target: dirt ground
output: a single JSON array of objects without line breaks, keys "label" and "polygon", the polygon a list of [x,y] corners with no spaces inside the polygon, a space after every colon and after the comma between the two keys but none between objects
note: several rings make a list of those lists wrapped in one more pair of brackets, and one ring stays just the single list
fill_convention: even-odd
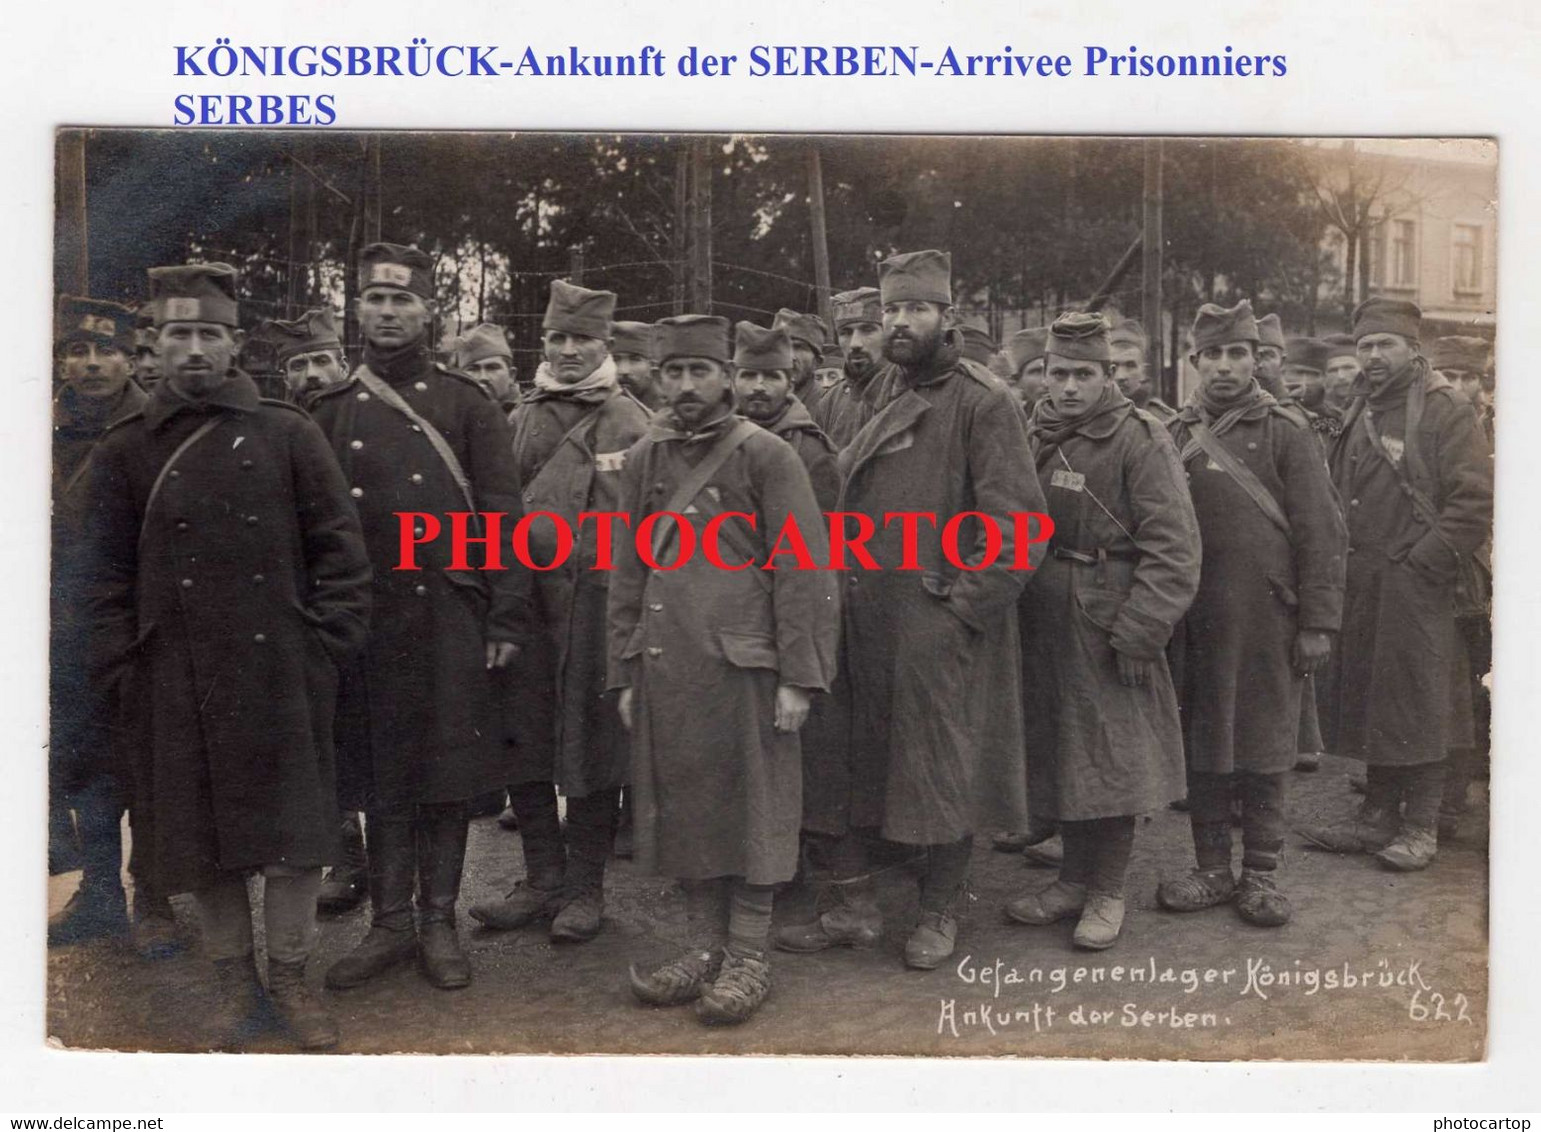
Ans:
[{"label": "dirt ground", "polygon": [[[357,990],[325,993],[343,1028],[342,1053],[887,1054],[1229,1059],[1476,1059],[1482,1056],[1487,1014],[1487,796],[1479,781],[1460,838],[1442,845],[1435,866],[1417,875],[1383,871],[1371,858],[1318,854],[1291,836],[1281,877],[1295,907],[1294,921],[1280,930],[1249,927],[1228,906],[1183,916],[1157,910],[1155,884],[1190,867],[1187,816],[1166,810],[1143,819],[1138,831],[1124,936],[1108,953],[1075,952],[1070,924],[1034,929],[1005,922],[1002,902],[1050,882],[1054,874],[980,844],[974,860],[972,899],[954,958],[933,973],[905,970],[901,950],[916,913],[915,878],[899,867],[880,878],[887,933],[876,951],[773,956],[773,994],[748,1025],[708,1029],[687,1008],[655,1009],[638,1004],[627,989],[627,964],[655,965],[681,949],[683,901],[669,881],[639,875],[629,861],[615,861],[607,882],[607,923],[602,935],[586,945],[553,945],[539,926],[509,933],[486,932],[463,914],[460,931],[475,970],[470,989],[437,991],[406,965]],[[48,1037],[65,1047],[189,1051],[201,1048],[207,968],[195,953],[151,964],[116,944],[92,943],[52,950],[48,957]],[[518,836],[483,818],[473,826],[463,906],[502,894],[523,874]],[[1297,823],[1345,815],[1358,800],[1347,788],[1348,761],[1328,757],[1319,773],[1292,775],[1291,817]],[[324,922],[311,981],[365,933],[367,909]],[[777,921],[800,918],[813,904],[810,891],[794,888],[778,898]],[[51,911],[67,899],[74,877],[59,877],[50,886]],[[251,1047],[262,1052],[288,1051],[276,1034]],[[191,938],[196,932],[184,897],[177,912]]]}]

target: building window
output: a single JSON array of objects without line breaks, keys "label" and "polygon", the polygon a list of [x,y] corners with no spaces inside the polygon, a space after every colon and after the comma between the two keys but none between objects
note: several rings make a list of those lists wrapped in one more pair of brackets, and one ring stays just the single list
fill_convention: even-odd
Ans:
[{"label": "building window", "polygon": [[1363,252],[1369,268],[1369,282],[1371,287],[1378,288],[1384,285],[1385,267],[1385,222],[1376,220],[1370,227],[1363,242]]},{"label": "building window", "polygon": [[1456,223],[1453,227],[1453,245],[1452,266],[1453,288],[1456,293],[1480,293],[1482,289],[1482,226]]},{"label": "building window", "polygon": [[1416,286],[1416,258],[1415,225],[1412,220],[1394,220],[1392,224],[1391,253],[1391,287],[1410,288]]}]

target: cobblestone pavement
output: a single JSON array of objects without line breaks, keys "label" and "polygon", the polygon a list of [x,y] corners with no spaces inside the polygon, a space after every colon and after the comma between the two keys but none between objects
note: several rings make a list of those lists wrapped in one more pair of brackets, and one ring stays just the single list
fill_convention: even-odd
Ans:
[{"label": "cobblestone pavement", "polygon": [[[629,962],[646,967],[673,957],[683,935],[682,900],[668,881],[638,875],[628,861],[615,862],[608,879],[606,930],[587,945],[552,945],[541,926],[508,933],[488,933],[463,916],[460,930],[475,969],[474,985],[456,993],[435,990],[405,966],[358,990],[327,994],[345,1035],[340,1052],[534,1053],[538,1052],[975,1055],[1229,1059],[1474,1059],[1482,1057],[1487,1014],[1487,784],[1478,782],[1462,833],[1423,874],[1385,872],[1371,858],[1321,855],[1291,836],[1282,878],[1295,907],[1294,922],[1278,930],[1249,927],[1227,906],[1182,916],[1156,909],[1156,882],[1190,867],[1187,816],[1164,809],[1139,824],[1124,935],[1113,950],[1097,954],[1072,950],[1069,924],[1034,929],[1005,922],[1001,903],[1052,880],[1053,873],[980,845],[974,861],[973,896],[954,959],[932,973],[905,970],[901,950],[916,913],[914,878],[899,866],[879,880],[887,930],[878,950],[773,956],[774,991],[755,1019],[737,1028],[707,1028],[686,1008],[655,1010],[635,1003],[625,983]],[[114,945],[93,943],[53,950],[48,959],[49,1034],[67,1047],[188,1051],[201,1047],[206,968],[194,954],[151,964]],[[518,837],[485,818],[474,824],[462,906],[503,893],[522,873]],[[1348,761],[1328,757],[1319,773],[1292,775],[1292,819],[1297,823],[1346,815],[1358,800],[1347,788]],[[324,922],[311,980],[363,936],[367,910]],[[777,921],[793,920],[811,907],[811,893],[795,889],[778,899]],[[259,1038],[254,1050],[286,1052],[281,1037]],[[68,897],[67,878],[54,878],[51,904]],[[192,934],[191,911],[180,897],[177,911]]]}]

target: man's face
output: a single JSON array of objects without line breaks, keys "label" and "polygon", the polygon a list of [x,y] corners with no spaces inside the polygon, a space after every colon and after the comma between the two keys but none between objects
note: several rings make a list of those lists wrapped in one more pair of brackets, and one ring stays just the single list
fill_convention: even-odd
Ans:
[{"label": "man's face", "polygon": [[[1064,419],[1073,420],[1085,415],[1100,401],[1111,377],[1111,363],[1077,359],[1069,359],[1051,354],[1044,359],[1046,392],[1055,408]],[[1028,367],[1024,367],[1024,383]]]},{"label": "man's face", "polygon": [[1359,363],[1371,386],[1377,388],[1404,369],[1417,353],[1417,342],[1396,334],[1383,332],[1368,334],[1356,340],[1356,350]]},{"label": "man's face", "polygon": [[1452,368],[1445,368],[1438,371],[1445,378],[1460,389],[1472,406],[1479,411],[1484,407],[1486,398],[1482,382],[1482,375],[1464,370]]},{"label": "man's face", "polygon": [[1326,364],[1324,383],[1328,402],[1339,408],[1347,407],[1351,399],[1351,386],[1361,372],[1358,360],[1354,357],[1344,355],[1330,359]]},{"label": "man's face", "polygon": [[814,375],[821,358],[820,353],[803,340],[794,339],[792,343],[793,361],[793,374],[796,384],[800,387]]},{"label": "man's face", "polygon": [[821,365],[815,372],[815,380],[820,390],[829,390],[841,379],[842,371],[839,367]]},{"label": "man's face", "polygon": [[1146,385],[1145,359],[1143,351],[1135,344],[1124,344],[1111,347],[1110,352],[1114,379],[1125,396],[1131,398]]},{"label": "man's face", "polygon": [[903,301],[883,304],[883,352],[888,359],[902,366],[915,367],[930,361],[940,347],[944,334],[950,323],[952,308],[925,301]]},{"label": "man's face", "polygon": [[544,356],[553,376],[562,384],[573,384],[587,377],[599,368],[608,352],[609,344],[608,339],[555,330],[547,331],[543,339]]},{"label": "man's face", "polygon": [[284,365],[285,381],[292,395],[314,392],[343,380],[346,374],[346,367],[338,351],[329,349],[294,355],[287,359]]},{"label": "man's face", "polygon": [[752,420],[762,421],[772,419],[785,406],[791,391],[789,372],[781,370],[739,369],[735,372],[733,380],[738,402],[744,414]]},{"label": "man's face", "polygon": [[76,395],[92,399],[106,399],[117,395],[124,388],[132,369],[128,355],[116,346],[86,341],[74,341],[65,346],[61,359],[64,382]]},{"label": "man's face", "polygon": [[1207,346],[1197,353],[1190,355],[1190,362],[1197,371],[1202,390],[1219,400],[1229,400],[1244,392],[1253,382],[1256,365],[1253,342],[1245,341]]},{"label": "man's face", "polygon": [[145,347],[140,347],[136,352],[134,363],[134,373],[147,388],[155,383],[161,376],[161,368],[159,356],[153,348]]},{"label": "man's face", "polygon": [[1024,403],[1029,406],[1036,405],[1047,393],[1046,357],[1038,357],[1027,362],[1021,370],[1018,391]]},{"label": "man's face", "polygon": [[361,330],[368,344],[384,349],[398,348],[418,340],[427,333],[435,308],[433,304],[410,292],[398,288],[375,285],[366,289],[358,301],[358,317]]},{"label": "man's face", "polygon": [[475,379],[500,403],[512,399],[517,390],[509,359],[498,356],[493,356],[470,363],[466,368],[466,372]]},{"label": "man's face", "polygon": [[660,392],[677,418],[688,428],[693,428],[713,416],[727,396],[730,382],[726,367],[715,359],[690,356],[668,358],[661,366],[659,376]]},{"label": "man's face", "polygon": [[1255,372],[1257,376],[1271,381],[1281,377],[1284,363],[1284,355],[1282,350],[1275,346],[1266,344],[1259,344],[1256,349]]},{"label": "man's face", "polygon": [[614,352],[611,356],[616,368],[620,384],[639,399],[644,399],[650,394],[653,384],[653,368],[650,358],[631,352]]},{"label": "man's face", "polygon": [[1286,388],[1291,396],[1309,408],[1320,404],[1323,399],[1325,391],[1325,382],[1323,373],[1314,369],[1299,366],[1285,365],[1283,373],[1283,380]]},{"label": "man's face", "polygon": [[884,328],[878,322],[860,321],[845,324],[837,329],[837,339],[845,353],[845,372],[859,381],[875,370],[883,354]]},{"label": "man's face", "polygon": [[159,352],[165,377],[180,390],[194,396],[205,394],[225,383],[244,336],[240,331],[217,323],[199,322],[169,322],[159,329]]}]

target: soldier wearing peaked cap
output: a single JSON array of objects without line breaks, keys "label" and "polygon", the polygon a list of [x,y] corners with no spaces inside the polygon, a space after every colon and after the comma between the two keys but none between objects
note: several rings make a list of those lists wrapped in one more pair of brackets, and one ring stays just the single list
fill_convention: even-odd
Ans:
[{"label": "soldier wearing peaked cap", "polygon": [[[798,568],[782,559],[775,570],[724,570],[702,553],[683,559],[684,539],[667,521],[653,543],[654,562],[680,562],[673,570],[645,566],[631,539],[620,550],[610,592],[610,682],[633,741],[636,857],[640,869],[680,879],[686,894],[689,951],[645,975],[632,968],[632,991],[649,1004],[670,1005],[695,1000],[703,1021],[729,1023],[747,1020],[771,990],[768,949],[774,886],[791,880],[797,868],[801,803],[799,738],[813,694],[829,690],[834,675],[837,622],[834,579],[827,570]],[[657,324],[660,385],[671,407],[650,420],[647,433],[626,455],[621,498],[635,531],[650,512],[681,513],[699,527],[723,515],[753,518],[719,523],[724,558],[764,565],[770,548],[786,553],[778,533],[794,522],[814,564],[828,562],[827,536],[807,473],[790,445],[734,414],[726,319],[684,315]]]},{"label": "soldier wearing peaked cap", "polygon": [[[534,634],[529,572],[514,561],[499,570],[450,570],[450,539],[430,539],[427,524],[444,522],[448,512],[503,512],[505,525],[522,517],[511,436],[502,412],[474,379],[436,364],[429,335],[434,311],[430,259],[416,248],[374,243],[360,252],[358,316],[365,343],[362,365],[345,380],[316,394],[310,408],[341,462],[374,569],[374,622],[362,657],[344,668],[338,706],[339,802],[365,813],[372,925],[361,943],[327,972],[327,985],[341,989],[359,984],[416,955],[427,981],[444,989],[467,986],[472,973],[456,936],[456,909],[464,866],[470,801],[502,788],[510,772],[491,672],[506,667]],[[417,570],[402,569],[403,515],[412,516]],[[413,890],[419,912],[414,933]]]},{"label": "soldier wearing peaked cap", "polygon": [[[597,935],[603,923],[603,879],[616,834],[621,792],[629,771],[629,748],[606,679],[606,604],[611,572],[598,567],[598,524],[579,520],[583,512],[617,512],[622,473],[630,447],[643,435],[649,413],[619,386],[616,367],[609,353],[615,295],[555,280],[543,322],[545,359],[535,374],[535,387],[514,414],[514,455],[528,511],[559,514],[580,540],[559,569],[538,573],[535,593],[544,632],[510,670],[504,697],[516,758],[507,788],[522,840],[526,876],[505,898],[474,906],[471,914],[485,926],[504,930],[547,919],[552,940],[581,943]],[[537,562],[554,561],[559,549],[555,525],[543,522],[531,528],[531,552]],[[558,814],[557,787],[568,799],[565,829]]]},{"label": "soldier wearing peaked cap", "polygon": [[[111,703],[87,677],[88,624],[80,615],[84,574],[80,554],[85,533],[84,482],[89,456],[111,424],[142,409],[147,397],[132,380],[136,312],[113,303],[65,296],[60,301],[55,330],[55,352],[59,377],[53,408],[52,642],[50,651],[49,856],[51,873],[82,867],[82,883],[61,915],[49,923],[49,945],[126,934],[125,897],[120,878],[122,859],[120,821],[128,791],[125,759],[112,748]],[[173,940],[170,908],[163,895],[154,899],[142,848],[134,857],[136,936],[153,932],[167,945]]]},{"label": "soldier wearing peaked cap", "polygon": [[275,347],[274,361],[284,379],[289,398],[304,406],[322,390],[346,379],[347,364],[332,310],[311,309],[295,320],[275,320],[272,325]]},{"label": "soldier wearing peaked cap", "polygon": [[517,409],[521,399],[513,364],[513,354],[504,328],[491,323],[482,323],[455,341],[454,366],[476,379],[505,412],[511,414]]},{"label": "soldier wearing peaked cap", "polygon": [[1368,793],[1358,815],[1338,825],[1301,830],[1314,845],[1340,852],[1374,852],[1385,867],[1402,870],[1427,868],[1435,856],[1447,749],[1471,746],[1469,705],[1452,702],[1451,690],[1463,690],[1451,671],[1457,650],[1455,617],[1462,597],[1476,591],[1474,553],[1491,535],[1493,480],[1487,445],[1469,404],[1420,354],[1421,310],[1411,302],[1372,297],[1355,310],[1353,331],[1366,385],[1348,411],[1328,458],[1333,480],[1346,507],[1349,536],[1347,586],[1338,652],[1320,691],[1328,749],[1368,763]]},{"label": "soldier wearing peaked cap", "polygon": [[135,852],[146,850],[156,884],[167,892],[193,892],[218,981],[217,1041],[238,1044],[251,1034],[261,1015],[245,875],[264,875],[269,999],[293,1037],[306,1049],[336,1043],[336,1023],[305,986],[304,966],[314,944],[317,885],[337,849],[332,727],[337,668],[363,644],[369,607],[369,563],[346,483],[320,429],[293,405],[259,398],[253,382],[232,365],[240,344],[234,270],[225,264],[199,264],[150,270],[165,376],[143,409],[110,429],[93,456],[88,485],[93,677],[117,693],[134,763]]},{"label": "soldier wearing peaked cap", "polygon": [[793,344],[794,368],[792,391],[812,413],[817,410],[822,393],[815,379],[816,371],[827,336],[827,328],[819,316],[781,308],[774,317],[773,328],[786,330]]},{"label": "soldier wearing peaked cap", "polygon": [[656,388],[656,367],[653,348],[653,326],[647,323],[621,320],[612,323],[611,357],[616,367],[618,379],[621,386],[651,412],[662,407],[662,399]]},{"label": "soldier wearing peaked cap", "polygon": [[[1188,767],[1188,791],[1196,868],[1183,878],[1162,883],[1157,898],[1166,909],[1188,913],[1232,901],[1244,921],[1262,927],[1287,923],[1292,908],[1276,881],[1284,842],[1288,773],[1296,761],[1306,679],[1326,664],[1342,615],[1346,535],[1319,445],[1297,406],[1281,406],[1260,386],[1255,374],[1262,330],[1245,300],[1229,309],[1205,303],[1194,318],[1192,363],[1200,378],[1194,398],[1169,426],[1186,469],[1203,548],[1198,591],[1173,646],[1173,667],[1179,679]],[[1241,799],[1243,852],[1239,882],[1232,872],[1232,797]]]},{"label": "soldier wearing peaked cap", "polygon": [[1028,426],[1030,451],[1054,526],[1051,550],[1023,594],[1017,610],[1024,647],[1019,692],[1026,725],[1028,795],[1036,828],[1058,824],[1063,839],[1063,864],[1056,882],[1006,905],[1008,918],[1032,926],[1076,919],[1075,946],[1103,950],[1117,942],[1125,916],[1124,886],[1138,816],[1183,794],[1182,752],[1177,706],[1163,650],[1198,586],[1199,535],[1175,450],[1156,417],[1135,407],[1116,384],[1105,319],[1094,313],[1073,313],[1054,320],[1046,345],[1048,390]]},{"label": "soldier wearing peaked cap", "polygon": [[1122,392],[1139,408],[1151,413],[1164,423],[1176,415],[1177,411],[1155,396],[1150,384],[1146,361],[1149,350],[1149,340],[1138,320],[1124,319],[1109,333],[1109,346],[1115,370],[1115,379]]},{"label": "soldier wearing peaked cap", "polygon": [[[1028,457],[1023,418],[1011,393],[982,367],[961,357],[953,325],[949,255],[938,250],[892,256],[879,267],[884,353],[893,364],[891,400],[871,418],[841,454],[841,509],[866,513],[878,527],[868,546],[882,569],[851,574],[846,580],[845,626],[852,691],[851,747],[839,810],[846,816],[846,846],[840,853],[848,877],[860,874],[864,844],[873,836],[925,849],[927,860],[920,893],[921,916],[905,947],[905,961],[916,969],[933,969],[953,952],[975,830],[1020,827],[1025,818],[1019,648],[1015,618],[1009,616],[1028,575],[1005,568],[1015,553],[1013,512],[1043,511],[1042,495]],[[941,550],[941,529],[918,528],[919,573],[893,569],[905,554],[898,524],[882,525],[885,514],[908,509],[950,517],[966,511],[989,513],[1004,536],[1001,556],[984,566],[986,531],[966,523],[959,554],[984,568],[964,571],[948,565]],[[844,884],[840,904],[810,924],[786,928],[781,945],[803,950],[870,939],[882,926],[869,888]]]},{"label": "soldier wearing peaked cap", "polygon": [[838,343],[844,352],[843,378],[826,392],[810,411],[815,421],[838,447],[845,447],[876,410],[878,396],[883,384],[879,376],[885,365],[882,356],[882,318],[879,290],[874,287],[864,287],[835,294],[831,300]]}]

